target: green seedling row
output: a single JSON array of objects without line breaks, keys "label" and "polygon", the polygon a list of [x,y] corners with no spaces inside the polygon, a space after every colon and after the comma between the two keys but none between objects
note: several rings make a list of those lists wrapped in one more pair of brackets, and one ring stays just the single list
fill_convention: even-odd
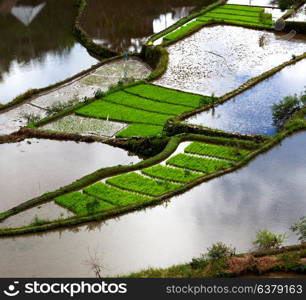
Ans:
[{"label": "green seedling row", "polygon": [[90,196],[83,194],[79,192],[75,192],[67,194],[66,194],[55,199],[55,202],[60,205],[68,209],[78,215],[83,215],[92,214],[97,212],[106,211],[114,208],[114,206],[108,203],[102,201]]},{"label": "green seedling row", "polygon": [[159,126],[144,124],[131,124],[125,129],[124,129],[117,134],[116,137],[126,138],[133,137],[145,137],[156,136],[162,134],[163,130],[163,126]]},{"label": "green seedling row", "polygon": [[184,171],[184,169],[169,167],[161,165],[157,165],[143,170],[142,171],[143,174],[161,179],[174,181],[182,183],[187,183],[196,179],[199,177],[203,176],[202,174],[196,173],[186,169]]},{"label": "green seedling row", "polygon": [[148,84],[142,84],[126,89],[127,92],[143,97],[151,99],[162,102],[174,104],[181,105],[189,107],[194,108],[198,107],[206,103],[210,103],[212,101],[211,97],[207,97],[179,91],[174,90],[154,85]]},{"label": "green seedling row", "polygon": [[117,121],[136,123],[141,123],[157,125],[164,125],[165,123],[171,116],[140,110],[133,108],[127,107],[122,105],[116,104],[101,100],[96,101],[87,105],[76,111],[76,114],[84,116],[97,118],[100,119],[107,119]]},{"label": "green seedling row", "polygon": [[179,167],[202,172],[206,174],[210,174],[218,171],[224,169],[228,168],[232,166],[232,163],[225,161],[209,159],[210,158],[204,158],[183,154],[179,154],[169,159],[166,163],[173,166]]},{"label": "green seedling row", "polygon": [[125,206],[142,203],[147,201],[151,199],[151,198],[142,195],[129,192],[122,190],[119,189],[100,182],[89,187],[84,189],[84,192],[89,195],[111,203],[116,206],[121,206],[119,207]]},{"label": "green seedling row", "polygon": [[181,106],[173,104],[164,103],[147,99],[121,91],[113,93],[102,99],[110,102],[128,106],[131,107],[148,111],[167,114],[170,115],[177,115],[189,110],[191,110],[185,106]]},{"label": "green seedling row", "polygon": [[143,193],[152,196],[160,196],[166,193],[174,190],[180,187],[180,185],[175,183],[167,182],[148,178],[138,174],[134,172],[130,173],[124,174],[108,179],[106,182],[117,187],[126,189],[131,191]]},{"label": "green seedling row", "polygon": [[232,4],[228,4],[224,5],[220,7],[219,8],[235,10],[245,11],[258,12],[263,12],[264,10],[264,8],[260,7],[249,6],[245,6]]},{"label": "green seedling row", "polygon": [[232,147],[224,146],[195,142],[186,147],[184,152],[189,153],[203,155],[227,159],[237,161],[241,160],[245,155],[249,153],[249,151]]},{"label": "green seedling row", "polygon": [[184,26],[180,27],[179,29],[172,32],[163,37],[164,40],[171,40],[179,38],[179,37],[187,35],[190,32],[196,27],[206,22],[203,22],[198,20],[194,20],[196,21],[193,21]]}]

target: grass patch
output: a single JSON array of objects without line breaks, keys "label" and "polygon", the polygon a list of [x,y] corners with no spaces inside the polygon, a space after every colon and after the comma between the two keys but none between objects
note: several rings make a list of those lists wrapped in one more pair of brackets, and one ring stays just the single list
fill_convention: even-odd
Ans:
[{"label": "grass patch", "polygon": [[197,27],[204,24],[205,22],[198,20],[194,20],[196,21],[193,21],[170,33],[163,37],[163,40],[173,40],[186,35],[193,31],[195,27]]},{"label": "grass patch", "polygon": [[148,111],[153,112],[162,113],[170,115],[177,115],[189,110],[191,110],[185,106],[182,106],[154,101],[130,94],[123,91],[120,91],[110,94],[104,98],[104,100],[115,103],[131,107]]},{"label": "grass patch", "polygon": [[87,105],[76,111],[76,114],[101,119],[106,119],[125,122],[130,122],[150,124],[157,125],[164,125],[165,123],[171,116],[159,114],[151,112],[148,112],[128,107],[121,105],[115,104],[101,100],[99,100]]},{"label": "grass patch", "polygon": [[119,132],[116,136],[117,137],[127,138],[132,137],[145,137],[156,136],[162,134],[163,130],[163,126],[159,126],[144,124],[131,124],[125,129]]},{"label": "grass patch", "polygon": [[142,171],[143,174],[162,179],[180,182],[181,183],[186,183],[192,181],[197,178],[203,176],[202,174],[198,174],[188,170],[184,170],[182,169],[169,167],[161,165],[157,165],[143,170]]},{"label": "grass patch", "polygon": [[126,206],[140,203],[145,202],[151,199],[151,198],[137,194],[121,190],[112,186],[107,185],[103,183],[99,182],[89,187],[84,189],[84,192],[89,195],[111,203],[114,205],[119,206]]},{"label": "grass patch", "polygon": [[232,166],[232,163],[224,161],[210,159],[206,158],[196,157],[184,154],[179,154],[167,160],[167,164],[192,170],[199,171],[204,173],[209,174],[216,172],[220,170],[228,168]]},{"label": "grass patch", "polygon": [[249,151],[240,149],[233,147],[232,147],[217,145],[195,142],[186,147],[184,152],[189,153],[203,155],[227,159],[237,161],[241,160],[243,157],[249,153]]},{"label": "grass patch", "polygon": [[99,200],[90,196],[83,194],[79,192],[75,192],[67,194],[66,194],[56,198],[54,201],[58,204],[62,206],[67,208],[78,215],[85,215],[92,214],[97,212],[106,211],[111,209],[115,207],[114,206],[108,203]]},{"label": "grass patch", "polygon": [[115,186],[129,190],[146,194],[152,196],[160,196],[166,193],[174,190],[180,187],[180,184],[179,184],[151,179],[140,175],[134,172],[130,173],[124,174],[108,179],[107,182]]},{"label": "grass patch", "polygon": [[260,7],[249,6],[245,6],[232,4],[226,4],[216,9],[226,9],[242,11],[257,12],[263,12],[264,10],[264,8]]},{"label": "grass patch", "polygon": [[134,86],[126,89],[127,92],[143,97],[166,103],[181,105],[194,108],[198,107],[205,104],[211,103],[212,100],[211,97],[206,96],[206,97],[199,95],[178,91],[150,84],[139,84],[141,85]]}]

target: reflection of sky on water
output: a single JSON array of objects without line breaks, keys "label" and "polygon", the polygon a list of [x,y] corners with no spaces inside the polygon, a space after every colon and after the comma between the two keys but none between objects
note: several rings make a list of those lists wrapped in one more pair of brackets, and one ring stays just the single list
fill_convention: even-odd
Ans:
[{"label": "reflection of sky on water", "polygon": [[3,79],[0,83],[0,103],[6,103],[13,99],[13,98],[26,91],[33,88],[40,88],[65,79],[72,76],[77,73],[88,68],[97,62],[97,60],[90,56],[86,50],[80,44],[76,43],[69,49],[59,54],[54,53],[50,53],[38,58],[30,60],[30,62],[25,64],[22,62],[12,61],[9,73],[3,73]]},{"label": "reflection of sky on water", "polygon": [[166,267],[171,265],[190,261],[192,257],[197,257],[213,243],[219,241],[234,245],[241,251],[249,250],[256,230],[265,228],[279,233],[287,231],[288,237],[287,243],[297,243],[297,238],[288,229],[297,219],[306,214],[306,159],[305,155],[306,133],[302,133],[284,141],[282,145],[259,157],[243,169],[203,184],[182,195],[171,200],[168,204],[126,215],[115,220],[110,220],[103,224],[99,223],[81,227],[74,231],[49,232],[41,236],[30,236],[5,240],[0,246],[0,275],[11,276],[78,276],[93,276],[91,269],[83,262],[89,258],[88,251],[97,253],[104,266],[104,275],[114,275],[142,269],[150,266],[157,267]]},{"label": "reflection of sky on water", "polygon": [[204,112],[188,119],[188,123],[196,124],[224,130],[250,134],[262,134],[271,135],[275,134],[275,129],[272,124],[272,113],[271,106],[275,103],[280,102],[284,97],[305,91],[306,87],[306,59],[291,66],[287,67],[275,75],[243,93],[222,105],[216,107],[214,111]]},{"label": "reflection of sky on water", "polygon": [[136,163],[139,161],[138,157],[132,156],[128,156],[127,152],[119,148],[112,147],[108,145],[99,143],[85,144],[87,143],[64,142],[45,140],[30,140],[31,144],[29,144],[25,141],[20,143],[0,145],[0,189],[1,193],[0,202],[0,212],[7,210],[23,202],[66,185],[100,168],[118,165],[119,164],[126,165],[132,162]]}]

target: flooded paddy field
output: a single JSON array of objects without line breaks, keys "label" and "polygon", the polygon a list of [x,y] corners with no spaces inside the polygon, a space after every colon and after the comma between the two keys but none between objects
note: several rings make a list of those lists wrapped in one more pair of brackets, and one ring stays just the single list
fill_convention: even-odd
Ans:
[{"label": "flooded paddy field", "polygon": [[[21,127],[27,125],[27,121],[24,115],[33,114],[41,118],[45,117],[47,108],[58,103],[66,103],[71,100],[80,101],[84,100],[85,97],[93,97],[97,90],[106,91],[110,86],[118,83],[122,78],[126,77],[138,79],[142,79],[148,76],[151,72],[150,67],[138,59],[132,58],[127,59],[119,59],[103,65],[95,70],[86,75],[76,79],[71,82],[46,93],[39,95],[32,100],[16,108],[0,113],[0,135],[9,134],[17,130]],[[121,124],[116,124],[114,132],[117,132],[123,125]],[[109,135],[107,130],[103,135]],[[119,126],[120,128],[116,130]]]},{"label": "flooded paddy field", "polygon": [[137,162],[141,160],[136,156],[129,156],[126,151],[103,144],[99,143],[85,144],[87,143],[63,142],[31,139],[18,143],[0,145],[0,163],[1,167],[0,174],[0,188],[1,192],[0,211],[4,211],[33,198],[41,195],[47,192],[51,192],[101,168],[118,165],[120,164],[125,165]]},{"label": "flooded paddy field", "polygon": [[259,157],[243,169],[203,184],[161,206],[137,212],[103,223],[94,223],[70,229],[23,237],[7,238],[1,240],[0,275],[11,277],[18,276],[45,277],[94,276],[89,262],[91,257],[96,255],[103,266],[102,276],[123,274],[149,267],[167,267],[171,265],[190,261],[193,257],[197,257],[215,242],[221,241],[236,246],[238,251],[246,251],[250,249],[256,230],[265,228],[277,233],[286,232],[288,237],[286,244],[297,243],[296,236],[288,231],[291,224],[301,217],[306,209],[305,197],[306,163],[304,152],[306,145],[306,133],[302,133],[286,139],[280,146]]},{"label": "flooded paddy field", "polygon": [[142,46],[148,37],[170,26],[180,19],[186,16],[191,12],[204,6],[211,4],[214,1],[208,0],[189,0],[185,1],[181,0],[133,0],[133,10],[129,1],[117,0],[110,2],[106,0],[87,0],[88,4],[82,22],[82,26],[87,33],[93,38],[96,43],[120,52],[129,51],[140,51]]},{"label": "flooded paddy field", "polygon": [[237,132],[247,134],[255,134],[274,135],[277,129],[273,126],[272,113],[272,105],[281,101],[284,97],[296,94],[300,94],[306,90],[306,74],[304,71],[306,68],[306,59],[289,66],[269,78],[243,93],[231,99],[227,102],[216,107],[212,110],[195,115],[185,121],[192,124],[202,125],[208,127],[221,129],[226,131]]},{"label": "flooded paddy field", "polygon": [[170,55],[168,68],[165,74],[153,83],[163,86],[206,95],[212,95],[221,96],[239,87],[249,79],[259,75],[291,59],[293,55],[298,55],[306,52],[306,37],[303,35],[297,35],[293,38],[289,40],[284,39],[284,34],[278,34],[271,32],[255,30],[232,26],[210,26],[202,29],[191,36],[168,47]]},{"label": "flooded paddy field", "polygon": [[26,1],[24,0],[18,1],[0,0],[0,34],[1,38],[0,51],[0,104],[6,104],[20,94],[25,92],[30,89],[44,87],[68,78],[98,62],[97,60],[89,55],[86,49],[76,42],[72,34],[72,30],[75,14],[74,0],[57,1],[49,0]]}]

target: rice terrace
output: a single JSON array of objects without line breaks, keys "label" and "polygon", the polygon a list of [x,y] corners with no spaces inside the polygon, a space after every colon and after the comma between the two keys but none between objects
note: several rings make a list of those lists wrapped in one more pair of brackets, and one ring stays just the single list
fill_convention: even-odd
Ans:
[{"label": "rice terrace", "polygon": [[157,0],[133,1],[133,10],[129,1],[83,0],[0,0],[0,29],[2,40],[0,46],[0,241],[0,277],[101,277],[120,276],[137,277],[232,277],[250,276],[285,277],[306,277],[306,0]]}]

